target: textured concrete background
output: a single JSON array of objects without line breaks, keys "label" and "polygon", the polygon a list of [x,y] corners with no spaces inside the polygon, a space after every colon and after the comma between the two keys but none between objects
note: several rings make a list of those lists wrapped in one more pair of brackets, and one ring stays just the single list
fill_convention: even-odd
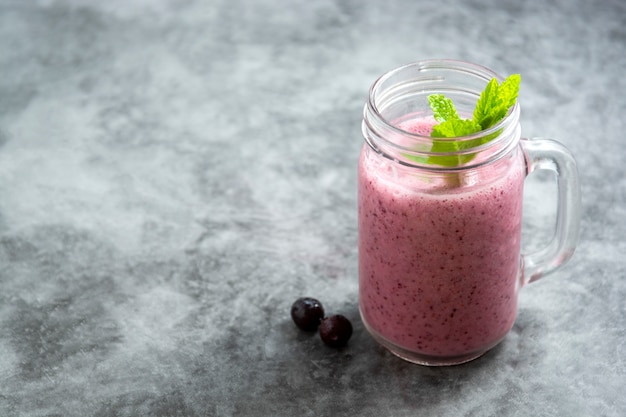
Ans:
[{"label": "textured concrete background", "polygon": [[[452,1],[254,0],[0,1],[0,416],[418,416],[626,416],[626,276],[626,193],[624,137],[626,106],[626,4],[623,0]],[[503,74],[520,72],[523,135],[556,137],[576,154],[582,176],[583,212],[580,245],[572,261],[553,275],[523,289],[515,328],[500,346],[479,360],[457,367],[434,369],[407,364],[376,345],[358,319],[356,292],[356,162],[361,143],[360,116],[369,86],[382,72],[411,61],[439,57],[463,59],[483,64]],[[356,331],[347,349],[329,350],[315,336],[299,334],[287,315],[292,301],[300,295],[318,296],[329,310],[351,317]],[[529,178],[524,233],[526,244],[539,246],[550,234],[554,187],[547,177]]]}]

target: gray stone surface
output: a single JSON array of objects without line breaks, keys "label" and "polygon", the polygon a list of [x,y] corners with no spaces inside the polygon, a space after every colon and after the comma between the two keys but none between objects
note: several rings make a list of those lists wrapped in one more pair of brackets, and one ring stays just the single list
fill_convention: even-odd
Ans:
[{"label": "gray stone surface", "polygon": [[[454,1],[254,0],[109,0],[0,0],[0,416],[418,416],[626,416],[626,237],[625,99],[626,88],[626,3],[621,0]],[[518,321],[504,342],[481,359],[465,365],[436,369],[407,364],[378,347],[364,330],[357,313],[356,159],[361,145],[360,116],[370,83],[384,71],[411,61],[437,57],[458,58],[480,63],[504,74],[520,72],[523,134],[558,138],[576,154],[582,176],[583,210],[580,245],[572,261],[553,275],[522,289]],[[347,349],[329,350],[316,337],[298,333],[287,315],[291,302],[300,295],[318,296],[329,310],[351,317],[356,331]],[[548,178],[529,178],[524,230],[526,245],[539,245],[549,236],[554,188]]]}]

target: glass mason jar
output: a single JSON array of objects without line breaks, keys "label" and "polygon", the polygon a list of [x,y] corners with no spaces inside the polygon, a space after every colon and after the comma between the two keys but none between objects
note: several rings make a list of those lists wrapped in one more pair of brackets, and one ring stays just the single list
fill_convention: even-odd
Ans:
[{"label": "glass mason jar", "polygon": [[[427,98],[430,94],[444,94],[452,99],[461,117],[470,118],[480,93],[493,77],[502,82],[502,77],[479,65],[454,60],[429,60],[406,65],[384,74],[371,87],[362,125],[365,141],[360,155],[358,172],[359,280],[359,304],[362,320],[373,337],[394,354],[411,362],[428,365],[448,365],[462,363],[479,357],[500,342],[510,330],[516,318],[518,291],[523,285],[552,272],[572,256],[576,245],[580,216],[580,195],[577,171],[574,159],[564,146],[550,139],[520,139],[520,105],[513,106],[503,120],[494,126],[471,136],[451,139],[434,139],[429,136],[434,122]],[[536,169],[553,171],[558,185],[558,203],[555,235],[543,250],[523,255],[520,249],[524,179]],[[447,146],[456,141],[460,146]],[[444,152],[434,150],[457,149]]]}]

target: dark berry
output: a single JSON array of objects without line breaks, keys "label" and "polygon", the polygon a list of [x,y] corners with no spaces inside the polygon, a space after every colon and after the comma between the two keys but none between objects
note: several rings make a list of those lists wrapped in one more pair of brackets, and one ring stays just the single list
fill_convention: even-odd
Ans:
[{"label": "dark berry", "polygon": [[296,299],[291,308],[291,316],[295,324],[301,329],[307,331],[313,331],[317,329],[321,320],[324,316],[324,309],[319,301],[313,298],[307,297]]},{"label": "dark berry", "polygon": [[331,347],[338,348],[346,345],[352,334],[353,330],[351,322],[347,318],[342,315],[334,315],[329,317],[322,319],[319,329],[321,340],[327,345]]}]

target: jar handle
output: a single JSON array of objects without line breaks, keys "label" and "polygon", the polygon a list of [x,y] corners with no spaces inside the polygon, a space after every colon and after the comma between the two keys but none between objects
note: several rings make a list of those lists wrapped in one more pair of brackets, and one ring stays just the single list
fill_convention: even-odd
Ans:
[{"label": "jar handle", "polygon": [[573,255],[578,238],[581,212],[580,187],[578,172],[574,157],[567,148],[555,140],[543,138],[535,138],[531,139],[522,139],[520,143],[525,153],[527,169],[527,175],[536,170],[543,170],[552,171],[555,175],[558,188],[558,194],[555,232],[549,244],[544,248],[522,256],[523,268],[523,285],[532,282],[554,271],[563,264]]}]

